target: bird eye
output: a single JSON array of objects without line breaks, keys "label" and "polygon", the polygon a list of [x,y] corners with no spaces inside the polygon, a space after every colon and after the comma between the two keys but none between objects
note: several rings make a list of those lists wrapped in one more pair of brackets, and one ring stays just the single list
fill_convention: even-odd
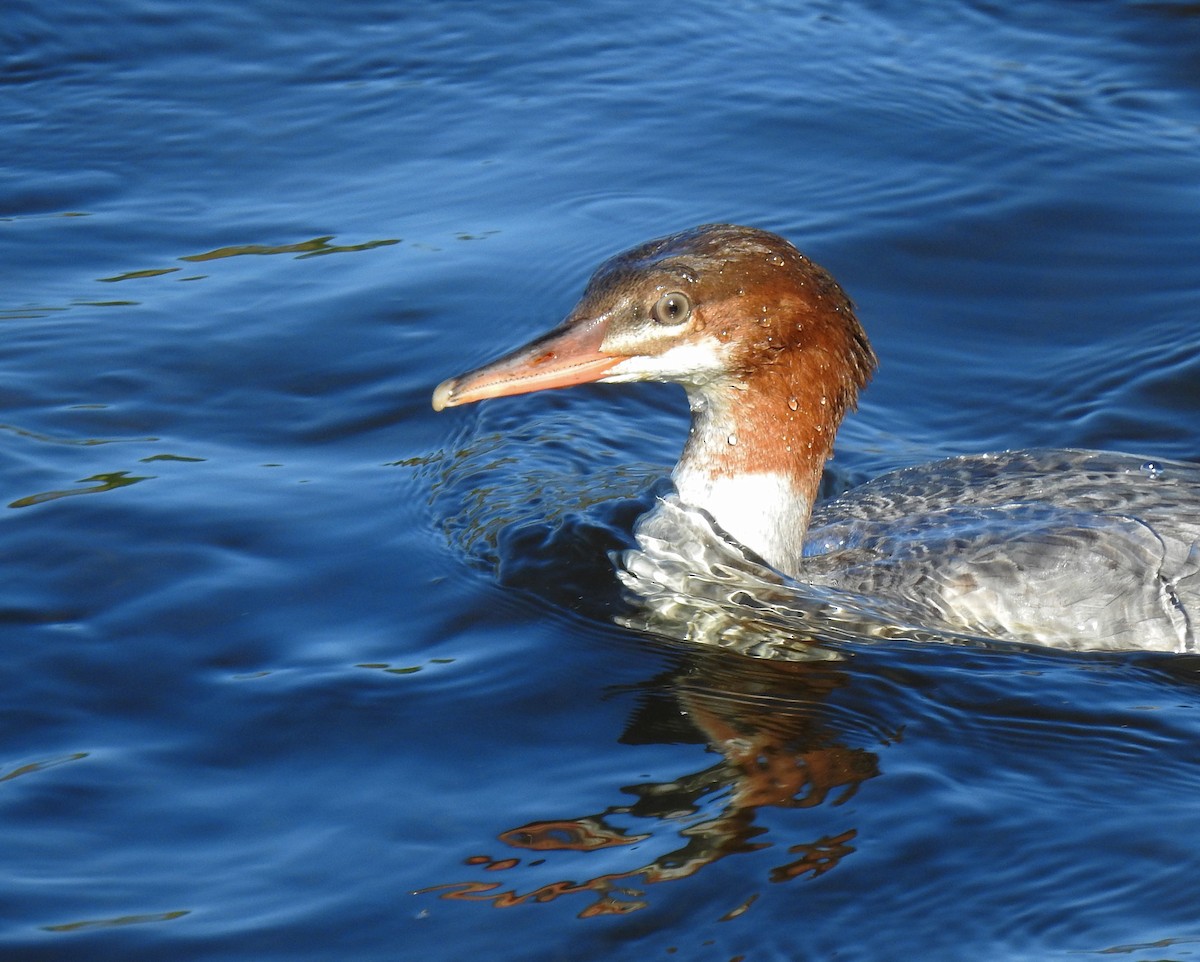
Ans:
[{"label": "bird eye", "polygon": [[670,292],[661,296],[653,307],[651,313],[655,321],[661,324],[673,326],[680,324],[688,319],[692,309],[690,299],[683,292]]}]

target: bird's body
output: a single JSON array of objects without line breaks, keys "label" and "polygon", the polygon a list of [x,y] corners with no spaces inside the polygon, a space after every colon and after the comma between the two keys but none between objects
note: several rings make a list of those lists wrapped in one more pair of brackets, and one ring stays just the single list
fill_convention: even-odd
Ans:
[{"label": "bird's body", "polygon": [[[441,384],[433,396],[435,409],[493,397],[593,381],[674,381],[686,389],[692,414],[691,432],[672,475],[680,506],[705,513],[719,532],[795,582],[897,605],[935,626],[993,637],[1080,648],[1194,649],[1193,618],[1200,614],[1200,466],[1091,451],[1030,451],[962,457],[894,472],[819,505],[816,496],[837,428],[876,368],[875,356],[845,294],[829,275],[775,234],[733,225],[709,225],[651,242],[605,262],[595,273],[580,303],[559,328],[491,364]],[[668,544],[678,506],[649,516],[638,531],[643,544]]]}]

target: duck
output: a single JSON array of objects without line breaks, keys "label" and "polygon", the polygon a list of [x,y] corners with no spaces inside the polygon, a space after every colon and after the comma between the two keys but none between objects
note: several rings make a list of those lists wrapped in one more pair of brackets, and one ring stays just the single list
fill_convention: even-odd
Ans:
[{"label": "duck", "polygon": [[1200,465],[1099,451],[1038,449],[968,454],[895,470],[820,502],[821,481],[840,426],[877,370],[878,360],[849,298],[832,276],[781,236],[755,227],[710,223],[644,243],[601,263],[575,307],[557,327],[489,363],[441,382],[432,394],[434,411],[496,398],[587,383],[670,382],[684,387],[691,414],[690,431],[671,476],[674,492],[639,523],[640,542],[668,546],[682,510],[710,522],[715,536],[787,583],[881,603],[919,625],[993,639],[1076,649],[1195,650],[1200,604]]}]

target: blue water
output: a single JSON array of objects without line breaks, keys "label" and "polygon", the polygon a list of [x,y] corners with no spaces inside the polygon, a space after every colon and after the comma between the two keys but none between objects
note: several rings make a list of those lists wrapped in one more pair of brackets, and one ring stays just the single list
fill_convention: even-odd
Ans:
[{"label": "blue water", "polygon": [[0,14],[0,544],[0,826],[0,958],[17,960],[734,959],[1188,959],[1200,956],[1200,688],[1195,660],[1172,656],[1097,655],[846,640],[832,663],[776,663],[691,647],[618,626],[619,594],[608,558],[674,460],[687,426],[683,396],[667,387],[585,388],[432,414],[431,387],[558,321],[599,259],[654,236],[717,219],[782,231],[845,284],[883,361],[880,373],[841,435],[831,486],[946,454],[1025,446],[1083,446],[1200,460],[1200,14],[1188,3],[1031,3],[477,4],[15,1]]}]

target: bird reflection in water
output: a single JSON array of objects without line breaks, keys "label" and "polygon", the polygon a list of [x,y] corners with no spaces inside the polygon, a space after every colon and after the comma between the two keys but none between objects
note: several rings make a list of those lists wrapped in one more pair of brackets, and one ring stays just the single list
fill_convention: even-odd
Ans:
[{"label": "bird reflection in water", "polygon": [[[754,852],[785,844],[767,837],[771,830],[755,823],[762,807],[801,809],[842,805],[855,794],[860,784],[880,773],[875,753],[849,743],[827,701],[831,693],[849,685],[850,675],[828,662],[769,662],[720,651],[687,654],[681,665],[637,688],[638,703],[620,740],[623,744],[702,742],[721,757],[718,763],[672,781],[644,783],[621,788],[636,800],[608,807],[597,813],[536,821],[501,832],[498,840],[528,856],[472,856],[465,863],[489,873],[506,873],[505,881],[486,878],[449,883],[420,890],[448,899],[486,902],[498,907],[553,901],[564,896],[586,895],[595,899],[578,913],[581,918],[632,912],[649,906],[646,886],[692,876],[729,855]],[[837,831],[787,842],[785,851],[767,875],[770,883],[821,876],[855,851],[856,828],[850,823]],[[599,874],[581,880],[563,879],[523,889],[510,876],[528,868],[543,873],[555,853],[575,853],[570,866],[578,867],[578,853],[599,853],[606,869],[626,857],[633,867]],[[646,862],[640,853],[653,845],[662,826],[672,826],[682,844]],[[725,915],[728,920],[742,914],[757,897],[756,893]],[[885,744],[899,735],[874,732],[861,739]],[[706,816],[718,798],[719,810]]]}]

